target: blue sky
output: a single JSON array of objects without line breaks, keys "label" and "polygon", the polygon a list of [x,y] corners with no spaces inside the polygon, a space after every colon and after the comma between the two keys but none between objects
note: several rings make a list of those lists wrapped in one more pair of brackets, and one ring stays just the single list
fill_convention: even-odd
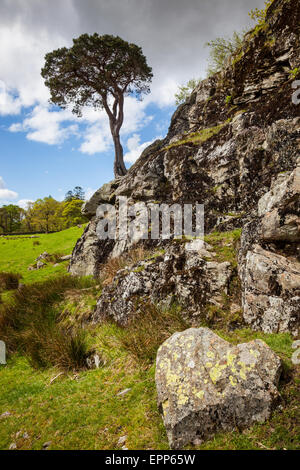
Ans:
[{"label": "blue sky", "polygon": [[70,111],[51,107],[48,102],[49,96],[40,74],[45,53],[62,46],[70,46],[73,38],[83,33],[116,34],[141,46],[154,73],[152,92],[141,103],[129,96],[125,102],[125,119],[121,134],[126,163],[128,167],[137,159],[143,149],[155,139],[166,135],[171,116],[175,109],[174,96],[178,86],[193,77],[204,77],[207,65],[208,49],[204,47],[204,43],[219,36],[230,36],[234,30],[240,31],[252,25],[247,12],[252,8],[263,6],[264,0],[163,0],[109,0],[63,0],[0,0],[0,205],[13,203],[25,206],[27,201],[50,195],[59,200],[63,199],[66,192],[77,185],[82,186],[88,197],[104,183],[113,179],[113,148],[106,115],[104,111],[85,110],[83,118],[78,120]]}]

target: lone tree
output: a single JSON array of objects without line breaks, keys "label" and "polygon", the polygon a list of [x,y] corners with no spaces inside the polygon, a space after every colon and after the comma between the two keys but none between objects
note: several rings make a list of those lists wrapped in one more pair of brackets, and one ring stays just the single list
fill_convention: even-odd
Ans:
[{"label": "lone tree", "polygon": [[148,65],[140,47],[134,44],[126,42],[117,36],[107,35],[100,36],[96,33],[92,35],[84,34],[73,40],[73,46],[69,48],[60,48],[45,55],[45,65],[41,72],[47,86],[50,90],[52,103],[64,108],[69,104],[73,105],[72,111],[78,116],[82,116],[82,108],[86,106],[92,106],[96,109],[105,109],[109,119],[110,127],[115,149],[114,173],[116,177],[125,175],[127,171],[123,159],[123,150],[120,140],[120,131],[124,118],[124,96],[132,94],[141,100],[142,93],[149,93],[150,89],[149,85],[153,77],[152,70]]}]

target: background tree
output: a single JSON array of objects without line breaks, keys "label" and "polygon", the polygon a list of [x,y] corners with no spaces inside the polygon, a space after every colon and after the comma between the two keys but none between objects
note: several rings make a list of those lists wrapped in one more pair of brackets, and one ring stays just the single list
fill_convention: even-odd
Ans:
[{"label": "background tree", "polygon": [[3,233],[8,233],[17,232],[21,228],[22,222],[25,216],[25,210],[15,205],[6,205],[0,208],[0,231]]},{"label": "background tree", "polygon": [[140,98],[142,94],[150,91],[149,85],[153,76],[152,70],[148,65],[140,47],[134,44],[126,42],[117,36],[108,35],[100,36],[96,33],[92,35],[84,34],[73,40],[73,46],[69,48],[61,48],[45,55],[45,65],[41,72],[46,84],[50,90],[52,103],[64,108],[69,104],[73,105],[72,111],[77,115],[81,116],[83,107],[92,105],[95,109],[104,108],[108,116],[115,149],[115,155],[114,170],[115,176],[122,176],[126,174],[126,169],[123,158],[123,150],[120,140],[120,131],[124,118],[124,96],[130,94]]},{"label": "background tree", "polygon": [[56,213],[60,205],[60,203],[50,196],[42,199],[38,199],[33,205],[29,212],[31,222],[32,230],[46,232],[60,230],[59,223]]},{"label": "background tree", "polygon": [[65,197],[65,201],[67,201],[78,200],[83,202],[85,198],[85,193],[82,187],[78,186],[76,186],[73,190],[69,190],[66,194]]}]

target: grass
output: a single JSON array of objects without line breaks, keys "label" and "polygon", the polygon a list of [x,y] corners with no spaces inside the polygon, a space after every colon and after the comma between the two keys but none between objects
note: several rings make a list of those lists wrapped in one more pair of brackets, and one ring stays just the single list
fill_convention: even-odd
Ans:
[{"label": "grass", "polygon": [[204,239],[207,243],[213,247],[213,250],[217,255],[214,259],[219,262],[230,262],[235,269],[237,266],[237,252],[241,235],[241,229],[237,229],[232,231],[226,232],[213,232],[205,237]]},{"label": "grass", "polygon": [[[15,237],[0,237],[0,272],[5,272],[18,273],[22,275],[22,283],[30,283],[44,280],[56,277],[60,274],[65,274],[68,262],[59,263],[59,266],[53,268],[53,264],[48,263],[46,267],[36,271],[28,271],[28,267],[34,263],[36,258],[42,253],[46,251],[50,254],[58,253],[66,255],[71,254],[76,242],[83,232],[83,228],[73,227],[72,228],[59,232],[51,234],[40,234],[38,239],[32,239],[25,236]],[[35,244],[39,240],[39,245]]]},{"label": "grass", "polygon": [[[126,446],[130,449],[167,449],[168,445],[163,425],[156,406],[154,375],[154,366],[146,369],[135,363],[127,352],[116,343],[110,352],[107,365],[97,370],[85,371],[61,376],[50,385],[50,380],[57,375],[57,369],[48,369],[44,371],[34,371],[24,358],[16,356],[11,359],[6,367],[1,368],[0,415],[8,410],[13,414],[2,421],[0,427],[0,449],[7,449],[12,442],[16,442],[18,449],[41,449],[45,442],[51,441],[51,449],[118,449],[118,439],[122,436],[127,435]],[[102,335],[112,340],[116,328],[112,325],[104,325],[101,331]],[[20,431],[29,435],[29,439],[16,438],[16,433]],[[121,391],[130,387],[130,392],[123,396],[116,396]]]},{"label": "grass", "polygon": [[214,127],[204,129],[200,131],[189,134],[184,138],[173,143],[165,147],[163,150],[168,150],[172,148],[187,144],[193,144],[195,145],[203,143],[215,135],[217,135],[222,129],[229,121],[226,121],[226,122]]},{"label": "grass", "polygon": [[150,364],[155,360],[157,351],[161,344],[175,332],[186,330],[190,325],[185,321],[181,315],[181,308],[175,304],[168,308],[159,307],[149,302],[145,302],[138,305],[139,312],[131,323],[129,329],[123,329],[119,337],[122,344],[133,356],[142,363]]},{"label": "grass", "polygon": [[[185,330],[189,325],[182,319],[180,309],[175,305],[165,309],[145,303],[141,312],[126,329],[109,322],[98,325],[89,325],[87,321],[95,306],[101,292],[101,280],[96,282],[89,278],[53,277],[50,268],[29,274],[35,274],[39,283],[34,282],[34,278],[26,277],[28,259],[35,258],[43,251],[69,253],[77,238],[77,230],[41,236],[41,245],[35,245],[36,253],[32,253],[33,240],[26,241],[10,240],[8,244],[17,242],[18,256],[11,250],[11,263],[9,271],[22,273],[26,278],[24,287],[10,293],[10,298],[0,305],[1,312],[6,311],[5,321],[0,328],[2,337],[5,325],[15,332],[28,333],[28,325],[54,325],[56,329],[47,330],[49,350],[42,348],[48,361],[32,361],[32,351],[20,346],[20,338],[8,338],[9,348],[8,362],[6,366],[0,366],[0,450],[8,449],[13,442],[18,449],[42,449],[45,442],[50,442],[49,449],[120,449],[119,437],[127,436],[125,445],[128,449],[163,450],[169,448],[162,420],[157,408],[155,382],[155,359],[157,350],[163,341],[176,331]],[[283,407],[277,408],[267,423],[253,426],[244,432],[221,433],[196,449],[296,449],[299,442],[297,423],[299,371],[291,362],[293,340],[289,334],[265,334],[247,329],[237,329],[230,331],[223,321],[213,321],[216,334],[235,344],[261,338],[283,359],[284,371],[280,386]],[[228,261],[235,267],[236,251],[239,245],[240,230],[230,232],[209,234],[205,239],[212,247],[218,261]],[[69,347],[73,348],[71,355],[85,357],[88,351],[96,351],[101,357],[100,369],[87,370],[83,367],[62,363],[50,355],[57,348],[51,344],[53,331],[63,339],[56,351],[64,358]],[[115,265],[107,269],[104,279],[109,282],[118,270],[148,257],[148,252],[134,252],[117,261]],[[84,329],[83,351],[80,344],[72,341],[72,331],[80,332]],[[35,333],[43,330],[35,327],[25,339],[32,345],[36,342]],[[234,284],[224,301],[225,306],[231,302],[237,288]],[[6,260],[1,257],[1,269],[8,271],[9,254],[5,252]],[[41,272],[48,269],[50,274],[47,280],[39,278]],[[30,253],[22,252],[21,246],[27,247]],[[124,395],[117,394],[126,389],[130,390]],[[55,237],[61,237],[61,246]],[[21,256],[27,259],[24,266]],[[9,415],[1,417],[7,411]],[[38,335],[38,352],[40,347]]]},{"label": "grass", "polygon": [[[8,411],[11,415],[0,420],[0,449],[7,449],[13,441],[19,449],[41,449],[44,443],[51,441],[50,449],[118,449],[118,438],[127,435],[126,447],[130,449],[168,449],[166,434],[157,409],[154,376],[155,368],[153,360],[147,365],[131,352],[121,339],[125,331],[113,324],[105,323],[94,330],[96,346],[102,349],[105,357],[105,365],[98,370],[82,371],[75,374],[70,372],[60,376],[50,384],[51,379],[58,375],[56,367],[38,371],[32,368],[25,358],[18,356],[13,356],[6,367],[0,365],[0,415]],[[280,385],[283,407],[276,410],[267,423],[253,426],[244,432],[222,433],[200,445],[197,449],[291,449],[297,448],[297,385],[299,388],[299,375],[295,367],[291,365],[292,339],[288,334],[268,335],[247,330],[239,330],[229,333],[225,330],[218,330],[218,334],[233,343],[245,342],[255,338],[261,338],[284,359],[286,372]],[[131,389],[123,396],[116,395],[124,389]],[[28,436],[27,440],[22,437],[25,432]]]}]

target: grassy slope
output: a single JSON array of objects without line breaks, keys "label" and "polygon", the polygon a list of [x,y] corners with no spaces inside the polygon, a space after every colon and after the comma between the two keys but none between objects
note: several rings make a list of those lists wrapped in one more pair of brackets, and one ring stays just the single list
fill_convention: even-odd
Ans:
[{"label": "grassy slope", "polygon": [[[146,363],[141,361],[128,350],[120,339],[126,333],[130,339],[133,333],[129,330],[125,331],[113,325],[104,324],[91,331],[91,343],[105,357],[105,365],[98,370],[86,371],[61,375],[51,385],[49,381],[59,373],[58,369],[34,370],[24,357],[16,356],[10,358],[6,366],[0,366],[0,414],[10,412],[11,416],[0,418],[0,449],[8,449],[11,443],[16,443],[18,449],[41,449],[44,442],[52,441],[50,449],[118,449],[118,438],[127,434],[126,446],[130,449],[167,449],[168,445],[165,430],[157,409],[154,376],[154,361]],[[254,426],[246,431],[221,434],[203,444],[201,449],[296,449],[298,440],[296,423],[297,409],[297,387],[299,383],[299,371],[291,364],[292,340],[289,334],[266,335],[245,330],[239,330],[229,333],[223,329],[216,332],[233,343],[245,342],[257,337],[261,338],[283,359],[285,372],[280,387],[283,407],[276,410],[268,423]],[[27,268],[42,251],[70,253],[82,229],[74,228],[57,234],[43,235],[38,239],[42,245],[33,246],[33,240],[12,240],[1,245],[0,270],[8,270],[23,273],[25,282],[40,281],[66,270],[62,264],[57,271],[51,266],[40,271],[28,272]],[[67,322],[76,322],[93,308],[96,299],[91,298],[91,293],[77,291],[72,299],[67,297],[62,305],[58,306],[64,314]],[[226,253],[227,246],[221,246],[219,255],[231,261],[232,253]],[[129,393],[121,397],[116,394],[127,388],[131,388]],[[216,248],[217,243],[216,235],[208,241]],[[24,433],[28,434],[27,438],[22,437]]]},{"label": "grassy slope", "polygon": [[[51,234],[42,234],[37,236],[40,238],[31,238],[21,237],[17,239],[11,239],[0,237],[0,272],[13,272],[20,273],[23,277],[21,282],[26,283],[41,281],[60,274],[65,274],[68,262],[62,262],[59,266],[54,268],[51,264],[44,268],[36,271],[28,271],[28,267],[35,262],[35,259],[42,253],[46,251],[51,254],[58,253],[64,255],[71,254],[73,248],[77,240],[83,232],[83,228],[73,227],[64,231]],[[41,244],[33,245],[37,240]]]}]

